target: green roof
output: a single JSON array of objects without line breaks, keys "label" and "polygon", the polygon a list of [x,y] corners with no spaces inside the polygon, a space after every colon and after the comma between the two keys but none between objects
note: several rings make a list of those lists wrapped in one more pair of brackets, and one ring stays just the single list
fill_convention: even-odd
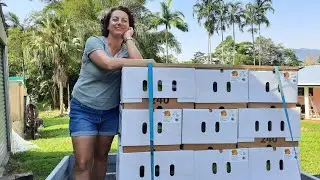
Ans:
[{"label": "green roof", "polygon": [[25,78],[22,76],[12,76],[14,77],[9,77],[8,80],[11,81],[20,81],[24,83],[25,85],[26,83]]}]

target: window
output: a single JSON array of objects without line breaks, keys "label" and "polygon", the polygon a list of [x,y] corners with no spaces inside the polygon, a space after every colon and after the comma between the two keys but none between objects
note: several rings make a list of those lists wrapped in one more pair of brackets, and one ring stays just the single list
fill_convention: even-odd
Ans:
[{"label": "window", "polygon": [[[304,88],[303,87],[299,87],[298,90],[298,96],[304,96]],[[313,88],[309,88],[309,95],[312,96],[313,96]]]}]

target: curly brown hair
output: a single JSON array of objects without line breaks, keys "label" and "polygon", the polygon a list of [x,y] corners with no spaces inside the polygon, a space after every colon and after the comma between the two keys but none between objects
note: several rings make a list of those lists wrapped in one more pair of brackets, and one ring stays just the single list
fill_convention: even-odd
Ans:
[{"label": "curly brown hair", "polygon": [[129,19],[129,27],[133,27],[131,28],[135,29],[135,26],[134,17],[132,13],[127,7],[120,6],[112,8],[107,14],[105,14],[101,20],[101,25],[102,35],[108,38],[109,32],[108,28],[110,19],[113,12],[117,10],[120,10],[124,12],[128,15]]}]

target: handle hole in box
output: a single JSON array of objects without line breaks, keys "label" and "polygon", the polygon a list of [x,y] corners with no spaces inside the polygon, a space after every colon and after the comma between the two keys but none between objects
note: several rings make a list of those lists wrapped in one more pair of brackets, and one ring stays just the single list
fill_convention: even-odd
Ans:
[{"label": "handle hole in box", "polygon": [[279,162],[279,166],[280,170],[283,170],[284,169],[284,165],[283,160],[280,160]]},{"label": "handle hole in box", "polygon": [[162,81],[160,79],[158,82],[158,91],[162,91],[163,89],[162,85]]},{"label": "handle hole in box", "polygon": [[227,171],[227,173],[231,173],[231,163],[229,162],[228,161],[226,165]]},{"label": "handle hole in box", "polygon": [[281,121],[280,128],[281,131],[284,131],[285,127],[285,122],[283,121]]},{"label": "handle hole in box", "polygon": [[143,123],[142,128],[142,133],[145,134],[147,133],[147,123]]},{"label": "handle hole in box", "polygon": [[140,168],[139,173],[140,177],[144,177],[145,175],[145,170],[144,166],[140,166]]},{"label": "handle hole in box", "polygon": [[227,82],[227,92],[231,92],[231,83],[229,82]]},{"label": "handle hole in box", "polygon": [[172,91],[177,91],[177,81],[173,80],[175,81],[172,81]]},{"label": "handle hole in box", "polygon": [[217,82],[214,82],[213,85],[213,92],[217,92]]},{"label": "handle hole in box", "polygon": [[215,131],[218,132],[220,131],[220,124],[221,123],[217,122],[215,124]]},{"label": "handle hole in box", "polygon": [[270,160],[267,160],[266,163],[266,170],[269,171],[271,170],[271,165]]},{"label": "handle hole in box", "polygon": [[268,82],[267,81],[265,89],[267,93],[268,92],[270,91],[270,83]]},{"label": "handle hole in box", "polygon": [[255,124],[255,130],[258,131],[259,131],[259,121],[256,121]]},{"label": "handle hole in box", "polygon": [[142,85],[143,89],[143,91],[147,91],[148,88],[146,87],[148,87],[147,82],[148,81],[144,80]]},{"label": "handle hole in box", "polygon": [[170,166],[170,175],[173,176],[174,176],[175,172],[175,167],[172,163]]},{"label": "handle hole in box", "polygon": [[206,124],[207,123],[203,122],[201,124],[201,132],[205,133],[206,131]]},{"label": "handle hole in box", "polygon": [[160,167],[161,166],[157,165],[155,167],[155,176],[158,177],[159,177],[160,173]]},{"label": "handle hole in box", "polygon": [[268,121],[268,131],[272,131],[272,121]]},{"label": "handle hole in box", "polygon": [[213,174],[217,174],[217,165],[218,164],[214,163],[212,165],[212,170]]},{"label": "handle hole in box", "polygon": [[158,128],[157,129],[159,134],[163,133],[162,132],[162,123],[160,121],[158,124]]}]

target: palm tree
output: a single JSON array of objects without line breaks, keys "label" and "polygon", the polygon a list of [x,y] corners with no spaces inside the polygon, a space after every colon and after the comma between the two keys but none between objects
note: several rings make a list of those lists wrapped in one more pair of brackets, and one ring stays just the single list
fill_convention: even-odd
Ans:
[{"label": "palm tree", "polygon": [[70,52],[80,46],[79,39],[75,37],[74,33],[75,31],[72,26],[67,19],[55,14],[49,14],[44,16],[39,25],[39,31],[34,33],[33,40],[30,49],[30,53],[32,57],[41,63],[44,61],[49,61],[53,68],[53,74],[52,78],[54,83],[58,85],[59,89],[60,105],[60,114],[62,115],[64,110],[63,101],[63,88],[66,86],[68,78],[67,73],[67,64],[70,63]]},{"label": "palm tree", "polygon": [[242,23],[242,29],[245,26],[247,26],[251,27],[247,30],[250,32],[251,32],[252,38],[253,59],[253,63],[255,66],[255,53],[254,32],[255,34],[257,30],[254,25],[258,23],[257,22],[256,10],[255,6],[250,3],[249,2],[246,6],[246,11],[245,9],[244,17],[245,21],[243,25]]},{"label": "palm tree", "polygon": [[[137,18],[135,33],[136,32],[136,39],[139,50],[140,50],[143,57],[149,59],[153,59],[157,62],[160,63],[164,63],[163,59],[158,55],[161,53],[165,53],[165,49],[161,46],[165,44],[166,44],[166,32],[165,30],[157,32],[152,31],[150,28],[153,24],[153,17],[151,12],[147,9],[142,9],[135,15],[139,16]],[[172,33],[168,32],[168,47],[169,47],[175,51],[176,53],[180,53],[181,51],[180,43],[176,40],[175,36]]]},{"label": "palm tree", "polygon": [[188,31],[188,27],[187,23],[183,20],[184,16],[182,12],[178,11],[171,11],[170,7],[171,9],[172,0],[168,0],[168,2],[167,3],[163,2],[161,2],[161,7],[162,11],[160,15],[160,13],[153,14],[153,16],[154,18],[152,27],[156,29],[160,26],[163,25],[165,26],[166,33],[165,37],[166,41],[166,64],[168,61],[168,33],[172,26],[184,32],[186,32]]},{"label": "palm tree", "polygon": [[205,1],[200,1],[198,0],[196,4],[193,7],[193,16],[196,16],[199,24],[201,25],[202,23],[201,21],[205,21],[203,23],[206,30],[208,33],[208,60],[210,65],[211,63],[211,53],[212,55],[211,46],[211,37],[213,36],[214,32],[217,32],[218,15],[216,13],[216,9],[218,9],[219,8],[215,2],[216,1],[211,0]]},{"label": "palm tree", "polygon": [[272,0],[255,0],[255,4],[257,20],[259,36],[259,65],[261,65],[261,55],[260,57],[261,51],[261,25],[264,24],[268,27],[270,26],[270,23],[267,17],[266,18],[266,14],[268,11],[272,11],[274,14],[274,10],[272,6]]},{"label": "palm tree", "polygon": [[[241,2],[238,2],[232,3],[231,2],[227,4],[228,12],[228,22],[232,25],[233,35],[233,41],[236,42],[235,35],[235,24],[238,24],[239,26],[239,28],[242,32],[242,30],[241,26],[243,21],[244,15],[244,11],[243,6]],[[233,66],[235,62],[235,52],[236,52],[235,48],[235,44],[234,42],[233,51]]]},{"label": "palm tree", "polygon": [[[225,41],[224,40],[224,34],[223,34],[225,30],[229,27],[229,24],[227,18],[229,13],[228,10],[227,6],[224,2],[224,0],[216,0],[215,3],[216,3],[218,7],[215,13],[218,14],[218,22],[217,24],[219,25],[218,28],[221,32],[222,40],[221,42]],[[222,44],[222,61],[224,64],[224,47]]]}]

